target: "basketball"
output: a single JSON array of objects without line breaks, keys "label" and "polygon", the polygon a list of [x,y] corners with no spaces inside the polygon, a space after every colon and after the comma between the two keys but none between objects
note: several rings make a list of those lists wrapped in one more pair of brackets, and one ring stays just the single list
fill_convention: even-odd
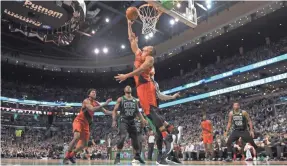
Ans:
[{"label": "basketball", "polygon": [[136,7],[129,7],[126,11],[126,17],[130,20],[136,20],[138,17],[138,12]]}]

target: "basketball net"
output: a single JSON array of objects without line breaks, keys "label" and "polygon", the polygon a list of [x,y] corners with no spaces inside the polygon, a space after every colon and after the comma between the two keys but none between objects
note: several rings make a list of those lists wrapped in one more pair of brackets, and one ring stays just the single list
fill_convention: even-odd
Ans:
[{"label": "basketball net", "polygon": [[142,30],[142,34],[148,35],[150,34],[154,34],[156,31],[156,24],[158,20],[162,13],[162,12],[150,4],[144,4],[138,8],[138,14],[143,23]]}]

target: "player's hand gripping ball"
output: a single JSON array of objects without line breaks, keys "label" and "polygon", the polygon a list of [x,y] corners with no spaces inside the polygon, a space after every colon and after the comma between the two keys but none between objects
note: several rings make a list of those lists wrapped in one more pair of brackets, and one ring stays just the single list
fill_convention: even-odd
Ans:
[{"label": "player's hand gripping ball", "polygon": [[127,19],[134,21],[135,20],[138,18],[138,11],[136,7],[129,7],[126,11],[126,15]]}]

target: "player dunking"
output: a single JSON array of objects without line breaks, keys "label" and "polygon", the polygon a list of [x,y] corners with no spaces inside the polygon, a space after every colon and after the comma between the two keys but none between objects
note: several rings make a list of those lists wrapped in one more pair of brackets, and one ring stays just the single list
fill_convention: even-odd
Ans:
[{"label": "player dunking", "polygon": [[[74,119],[73,126],[73,131],[74,135],[73,139],[70,143],[68,149],[68,150],[63,161],[66,165],[69,159],[72,163],[75,163],[74,157],[76,153],[82,150],[86,147],[88,146],[88,142],[90,137],[90,130],[89,132],[90,125],[93,121],[94,112],[98,111],[102,111],[106,114],[110,114],[110,112],[103,108],[103,107],[108,105],[112,100],[113,99],[108,99],[104,104],[100,105],[100,103],[95,100],[96,96],[96,90],[94,89],[90,89],[87,94],[88,98],[83,101],[81,109],[79,115]],[[77,145],[75,149],[74,148],[77,143]]]},{"label": "player dunking", "polygon": [[212,123],[211,121],[206,119],[206,113],[207,112],[203,111],[203,116],[201,124],[202,132],[203,143],[205,148],[205,157],[207,160],[211,160],[211,158],[213,155],[213,145],[212,147],[213,139],[213,128]]},{"label": "player dunking", "polygon": [[135,122],[135,117],[138,116],[144,126],[147,123],[140,112],[139,113],[138,103],[136,99],[131,95],[132,91],[130,86],[126,86],[124,90],[125,94],[125,95],[117,99],[117,102],[115,106],[112,114],[113,120],[112,127],[115,127],[117,123],[116,119],[117,115],[117,111],[120,110],[120,117],[119,130],[120,138],[117,144],[117,147],[118,151],[115,159],[114,164],[120,164],[120,154],[122,150],[127,134],[130,136],[135,153],[134,159],[131,163],[146,163],[141,159],[140,155],[140,151],[139,138]]},{"label": "player dunking", "polygon": [[132,50],[135,55],[135,59],[134,64],[135,70],[127,74],[117,74],[119,75],[114,77],[121,82],[125,80],[130,77],[134,77],[137,89],[137,94],[139,98],[141,106],[144,112],[147,117],[152,120],[153,124],[160,130],[165,142],[166,146],[166,152],[161,159],[160,164],[167,164],[166,159],[169,153],[172,151],[173,147],[172,143],[173,141],[173,136],[170,134],[174,132],[178,133],[177,129],[175,129],[173,125],[169,125],[165,126],[164,124],[164,120],[156,113],[158,109],[157,106],[156,96],[156,92],[154,84],[151,79],[150,74],[154,64],[154,59],[153,57],[156,53],[154,46],[148,46],[144,47],[142,52],[138,47],[138,39],[132,31],[132,21],[128,20],[128,34],[131,45]]},{"label": "player dunking", "polygon": [[[253,139],[254,138],[254,134],[252,122],[250,118],[248,113],[245,111],[240,109],[240,105],[237,102],[233,104],[233,110],[229,112],[228,124],[226,130],[224,134],[225,137],[227,137],[227,133],[228,133],[231,127],[231,123],[233,126],[233,130],[230,135],[228,139],[227,144],[228,157],[226,160],[227,162],[231,162],[232,160],[232,143],[237,140],[241,137],[244,142],[249,143],[256,149],[257,149],[257,147]],[[248,122],[250,131],[248,132],[247,128],[247,124]]]}]

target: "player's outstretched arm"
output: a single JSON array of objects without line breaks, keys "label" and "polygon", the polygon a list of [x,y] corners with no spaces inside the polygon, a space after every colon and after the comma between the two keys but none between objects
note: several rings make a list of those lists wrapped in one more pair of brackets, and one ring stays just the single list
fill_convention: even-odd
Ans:
[{"label": "player's outstretched arm", "polygon": [[162,93],[160,92],[161,91],[157,92],[158,97],[160,100],[164,100],[164,101],[168,100],[172,100],[177,98],[181,96],[179,95],[181,94],[177,93],[173,95],[166,95]]},{"label": "player's outstretched arm", "polygon": [[139,49],[138,46],[138,37],[135,36],[135,32],[134,34],[132,30],[132,26],[133,22],[132,21],[127,19],[128,23],[128,35],[131,46],[131,48],[134,54],[136,54]]},{"label": "player's outstretched arm", "polygon": [[148,69],[152,67],[154,63],[154,58],[151,56],[147,56],[145,59],[145,61],[140,67],[133,71],[127,74],[128,79],[129,77],[133,77],[133,76],[141,74],[141,73],[147,69]]},{"label": "player's outstretched arm", "polygon": [[102,111],[103,107],[108,105],[112,100],[113,99],[108,99],[105,103],[99,106],[93,107],[90,100],[86,99],[85,99],[83,103],[84,107],[94,112],[101,111]]},{"label": "player's outstretched arm", "polygon": [[154,63],[154,58],[151,56],[147,56],[144,63],[138,68],[135,70],[127,74],[119,74],[116,76],[114,78],[121,83],[122,82],[126,80],[127,78],[132,77],[136,75],[139,75],[140,74],[145,70],[152,67]]},{"label": "player's outstretched arm", "polygon": [[106,115],[112,115],[113,111],[109,111],[104,108],[102,108],[102,112]]}]

